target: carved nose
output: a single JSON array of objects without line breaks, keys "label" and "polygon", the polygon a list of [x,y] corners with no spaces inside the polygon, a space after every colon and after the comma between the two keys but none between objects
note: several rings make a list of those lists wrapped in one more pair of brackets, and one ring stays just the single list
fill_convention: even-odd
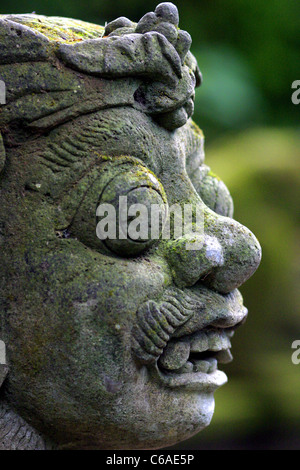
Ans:
[{"label": "carved nose", "polygon": [[219,215],[205,207],[204,220],[205,220],[203,233],[191,232],[185,233],[183,237],[171,241],[167,244],[166,255],[171,268],[174,281],[180,288],[195,285],[199,280],[203,284],[221,293],[225,294],[242,285],[255,271],[258,267],[261,259],[261,248],[258,241],[251,231],[233,219]]},{"label": "carved nose", "polygon": [[208,233],[219,233],[219,240],[223,249],[224,261],[223,265],[212,269],[204,281],[206,285],[220,292],[225,294],[240,286],[251,277],[258,267],[261,260],[261,247],[257,239],[250,230],[235,220],[225,217],[219,216],[215,217],[215,215],[212,211],[208,210],[207,214],[208,218],[207,225],[207,229]]}]

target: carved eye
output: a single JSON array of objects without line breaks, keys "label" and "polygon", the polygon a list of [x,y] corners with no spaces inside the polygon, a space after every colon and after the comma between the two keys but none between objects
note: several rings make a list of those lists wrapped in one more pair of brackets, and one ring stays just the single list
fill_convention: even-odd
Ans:
[{"label": "carved eye", "polygon": [[121,157],[98,168],[98,176],[82,202],[70,229],[71,233],[84,243],[94,248],[105,247],[111,251],[122,256],[136,256],[156,242],[161,235],[168,213],[167,199],[162,185],[153,173],[136,160],[127,157]]},{"label": "carved eye", "polygon": [[205,165],[202,165],[194,171],[190,178],[196,190],[205,204],[216,213],[223,216],[233,217],[233,202],[228,189],[224,183],[211,171],[209,167]]}]

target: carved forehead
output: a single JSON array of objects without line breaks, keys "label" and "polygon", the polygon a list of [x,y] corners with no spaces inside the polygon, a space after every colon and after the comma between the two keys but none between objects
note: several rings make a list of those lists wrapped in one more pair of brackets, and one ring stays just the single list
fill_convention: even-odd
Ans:
[{"label": "carved forehead", "polygon": [[198,166],[204,161],[203,142],[203,136],[201,130],[191,121],[177,131],[170,133],[156,124],[150,117],[129,107],[104,110],[87,116],[83,116],[54,130],[46,137],[42,137],[35,142],[29,142],[22,147],[22,154],[27,153],[27,160],[32,169],[27,179],[27,184],[43,184],[43,191],[58,194],[69,186],[79,181],[81,177],[94,170],[95,165],[99,165],[99,172],[101,172],[101,162],[106,161],[107,157],[117,157],[123,155],[131,156],[140,160],[159,177],[164,168],[177,166],[178,170],[184,166],[186,157],[188,159],[190,168],[192,160]]}]

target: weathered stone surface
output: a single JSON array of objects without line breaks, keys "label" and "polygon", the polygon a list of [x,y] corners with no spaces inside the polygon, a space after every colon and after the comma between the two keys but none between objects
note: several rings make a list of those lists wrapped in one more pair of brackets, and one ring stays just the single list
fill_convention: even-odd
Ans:
[{"label": "weathered stone surface", "polygon": [[5,402],[1,400],[0,405],[0,450],[50,450],[54,449],[51,443],[47,442],[44,437],[31,427],[28,423],[12,410],[10,406]]},{"label": "weathered stone surface", "polygon": [[[191,436],[209,424],[214,408],[213,392],[228,379],[216,366],[231,360],[229,338],[248,315],[237,288],[254,273],[260,262],[261,248],[251,232],[233,219],[233,204],[228,189],[204,163],[204,136],[192,119],[195,87],[201,85],[201,75],[194,57],[189,50],[191,43],[189,34],[178,29],[178,12],[173,4],[163,3],[136,24],[123,17],[109,23],[105,28],[76,20],[35,15],[0,15],[0,77],[7,85],[7,103],[0,107],[0,340],[6,343],[7,363],[0,371],[0,449],[150,449],[174,444]],[[152,235],[153,220],[147,217],[145,227],[148,231],[140,239],[118,233],[115,239],[100,239],[97,232],[100,202],[118,209],[115,221],[132,222],[133,215],[119,212],[121,197],[150,209],[154,204],[165,209],[156,236]],[[195,214],[201,207],[202,225],[193,219],[182,235],[177,235],[172,207],[183,209],[187,203]]]},{"label": "weathered stone surface", "polygon": [[49,40],[43,35],[38,32],[33,30],[27,26],[17,23],[6,18],[4,19],[0,18],[0,39],[1,43],[0,56],[0,63],[12,64],[18,61],[22,62],[27,61],[37,61],[47,59],[50,54],[51,48]]},{"label": "weathered stone surface", "polygon": [[7,375],[8,371],[8,366],[4,365],[5,364],[0,364],[0,387],[1,387]]},{"label": "weathered stone surface", "polygon": [[1,133],[0,134],[0,174],[4,167],[6,159],[5,146],[4,148],[3,139]]}]

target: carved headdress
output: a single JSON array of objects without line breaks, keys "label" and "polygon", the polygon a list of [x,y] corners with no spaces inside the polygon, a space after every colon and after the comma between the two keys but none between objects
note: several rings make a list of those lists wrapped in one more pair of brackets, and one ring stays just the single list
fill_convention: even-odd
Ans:
[{"label": "carved headdress", "polygon": [[155,12],[147,13],[137,24],[123,17],[117,19],[103,27],[77,20],[54,17],[48,17],[32,14],[0,16],[0,78],[6,84],[6,105],[0,107],[0,129],[4,138],[8,128],[15,136],[16,142],[23,140],[24,129],[31,132],[43,132],[80,115],[111,107],[122,106],[130,106],[152,116],[160,125],[171,131],[184,125],[193,112],[194,88],[201,83],[201,76],[195,59],[189,51],[191,40],[189,33],[178,29],[178,13],[176,7],[170,3],[162,3],[156,8]]}]

